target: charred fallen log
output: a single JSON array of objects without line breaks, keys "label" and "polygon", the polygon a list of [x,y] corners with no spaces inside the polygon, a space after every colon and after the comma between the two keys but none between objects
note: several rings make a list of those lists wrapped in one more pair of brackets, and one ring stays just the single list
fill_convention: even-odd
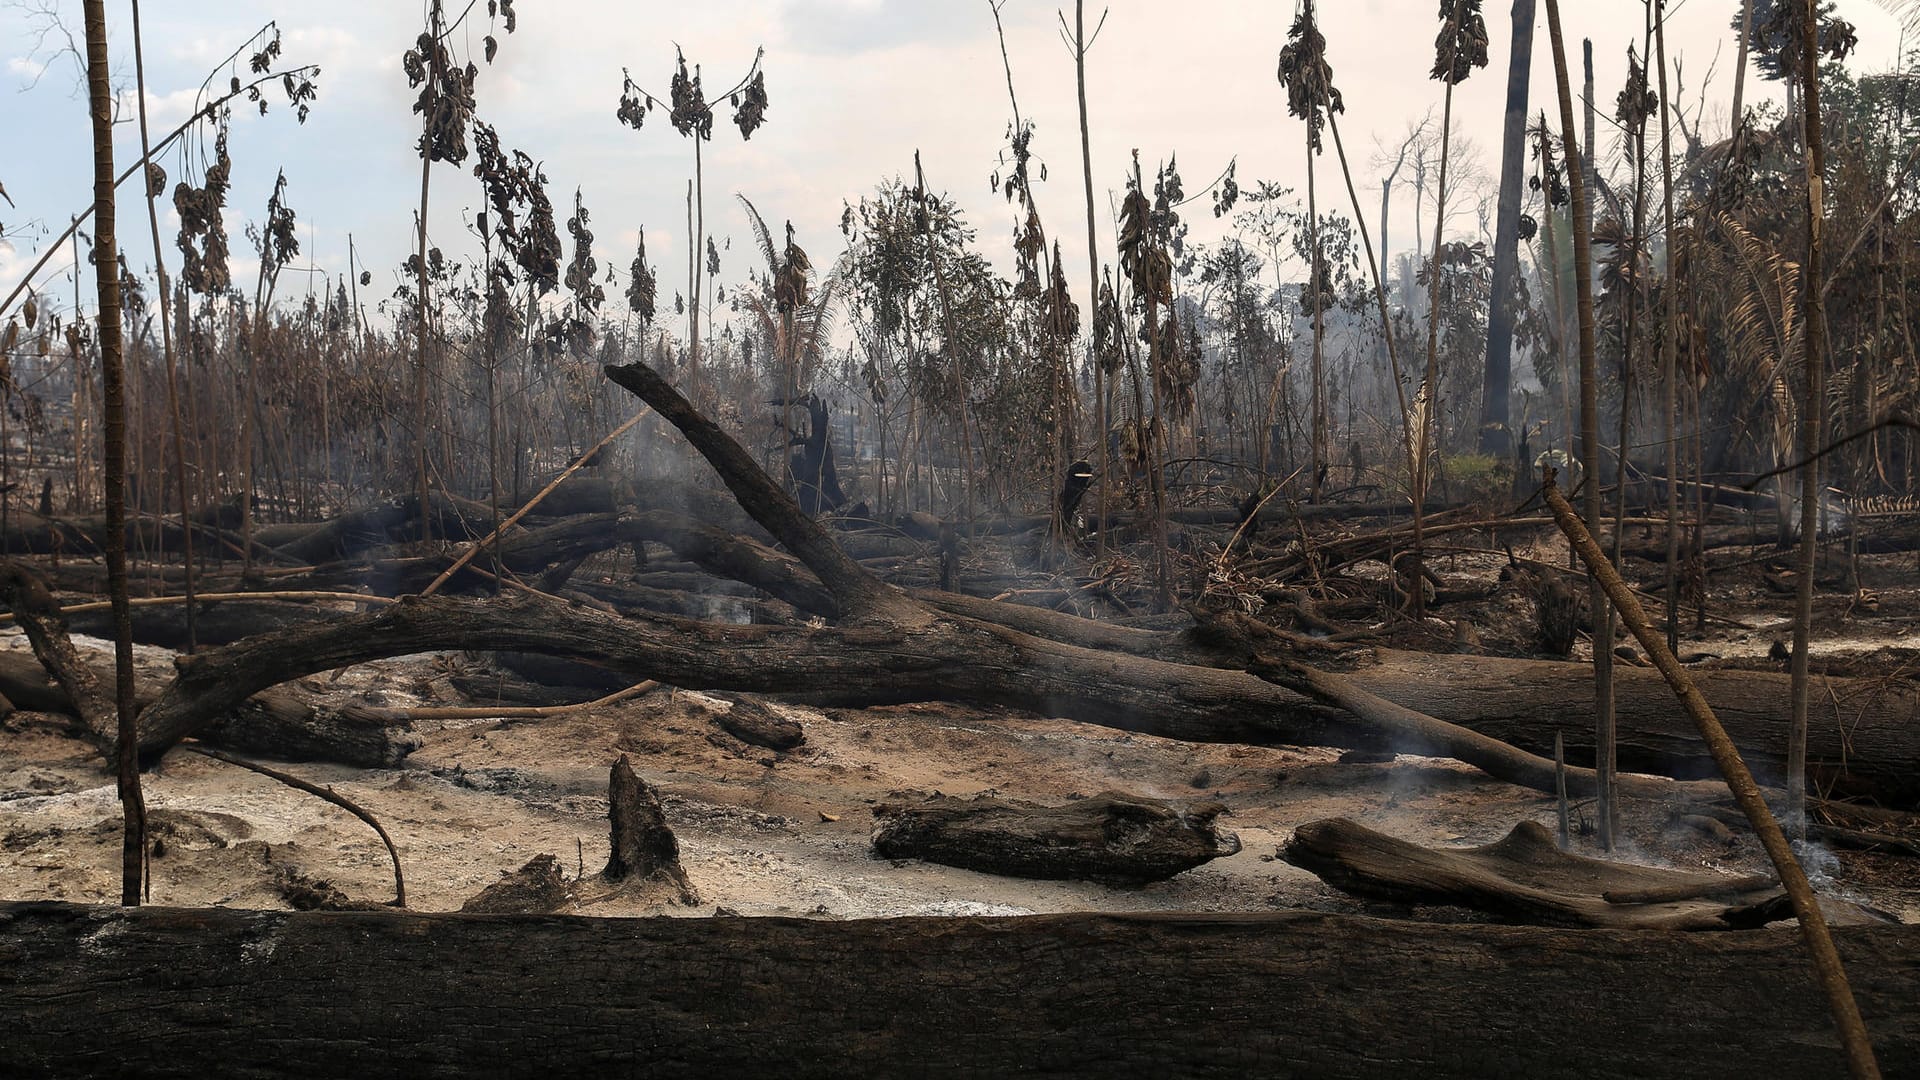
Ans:
[{"label": "charred fallen log", "polygon": [[[322,760],[368,768],[390,768],[423,744],[411,723],[350,705],[334,706],[313,701],[292,688],[266,689],[238,702],[201,733],[200,738],[211,745],[283,761]],[[0,694],[23,710],[75,716],[80,715],[68,692],[49,678],[44,668],[27,655],[0,651]],[[161,695],[165,681],[136,672],[138,702],[144,707]],[[111,685],[112,669],[103,665],[90,665],[101,685]]]},{"label": "charred fallen log", "polygon": [[[1550,753],[1556,731],[1564,736],[1570,760],[1586,763],[1592,757],[1594,685],[1589,668],[1565,662],[1381,651],[1377,663],[1352,671],[1353,682],[1385,698],[1542,755]],[[1920,685],[1907,680],[1818,678],[1808,740],[1809,782],[1833,794],[1872,797],[1892,805],[1920,804],[1920,777],[1909,764],[1920,757]],[[1662,678],[1652,669],[1615,667],[1619,767],[1687,778],[1716,776],[1712,761],[1691,722],[1676,708]],[[1694,679],[1762,783],[1778,783],[1784,779],[1790,677],[1784,673],[1725,670],[1693,670]]]},{"label": "charred fallen log", "polygon": [[745,743],[780,752],[793,749],[805,743],[807,735],[800,724],[775,712],[762,703],[746,697],[736,696],[731,698],[729,708],[715,716],[714,721],[724,732]]},{"label": "charred fallen log", "polygon": [[1236,854],[1241,845],[1234,833],[1218,831],[1214,821],[1226,808],[1217,802],[1188,806],[1117,792],[1108,792],[1057,807],[983,797],[966,800],[937,795],[918,803],[884,803],[874,809],[873,853],[879,857],[920,859],[979,872],[1036,879],[1081,879],[1117,885],[1139,885],[1166,879],[1220,857]]},{"label": "charred fallen log", "polygon": [[[310,605],[264,599],[260,600],[202,602],[196,605],[194,624],[195,643],[200,646],[224,645],[249,637],[337,616],[339,611]],[[187,606],[183,603],[158,606],[139,606],[132,609],[133,640],[137,643],[178,650],[187,648]],[[112,638],[112,617],[108,609],[68,614],[67,619],[71,631],[105,639]]]},{"label": "charred fallen log", "polygon": [[[1525,820],[1498,842],[1478,847],[1437,849],[1414,844],[1339,818],[1301,824],[1281,851],[1284,859],[1355,895],[1405,902],[1459,905],[1532,924],[1697,931],[1747,929],[1794,917],[1775,881],[1704,872],[1682,872],[1595,859],[1559,851],[1545,826]],[[1869,922],[1860,909],[1836,904],[1829,916],[1841,924]]]},{"label": "charred fallen log", "polygon": [[[285,557],[310,564],[351,559],[367,551],[407,539],[419,539],[420,496],[408,494],[387,499],[372,506],[349,512],[323,523],[265,526],[256,535],[257,540]],[[427,520],[436,539],[477,539],[489,533],[493,514],[489,507],[440,492],[432,492]]]},{"label": "charred fallen log", "polygon": [[[21,1078],[95,1074],[104,1060],[130,1075],[197,1077],[209,1075],[411,1077],[473,1073],[515,1078],[644,1070],[651,1077],[904,1075],[963,1078],[1034,1074],[1068,1077],[1237,1075],[1276,1068],[1330,1080],[1381,1076],[1677,1079],[1834,1076],[1844,1065],[1795,934],[1712,934],[1409,923],[1314,913],[1234,915],[1065,915],[996,919],[643,919],[101,908],[59,904],[0,904],[0,1007],[12,1021],[0,1048],[0,1073]],[[1920,932],[1893,926],[1835,933],[1887,1076],[1920,1072],[1920,1013],[1911,1002],[1920,975]],[[115,1009],[74,1008],[111,991]]]}]

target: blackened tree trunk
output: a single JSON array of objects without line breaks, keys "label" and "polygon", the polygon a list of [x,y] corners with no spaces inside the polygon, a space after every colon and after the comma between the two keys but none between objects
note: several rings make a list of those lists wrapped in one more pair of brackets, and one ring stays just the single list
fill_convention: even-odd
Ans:
[{"label": "blackened tree trunk", "polygon": [[1525,180],[1525,138],[1536,0],[1513,0],[1511,54],[1504,125],[1502,161],[1498,204],[1480,435],[1480,451],[1504,461],[1511,452],[1509,401],[1511,390],[1511,353],[1514,314],[1509,305],[1518,271],[1519,220]]},{"label": "blackened tree trunk", "polygon": [[[159,1077],[352,1075],[370,1080],[475,1073],[514,1078],[640,1072],[654,1077],[908,1075],[926,1077],[1230,1076],[1273,1070],[1334,1080],[1375,1076],[1572,1078],[1605,1075],[1660,1078],[1832,1077],[1842,1062],[1796,937],[1772,933],[1688,933],[1415,923],[1308,912],[1228,915],[1075,914],[1009,918],[822,920],[784,918],[638,919],[161,909],[118,912],[64,904],[0,905],[0,1006],[12,1022],[0,1048],[0,1072],[11,1077],[95,1075],[108,1060],[130,1073]],[[1920,971],[1920,938],[1911,927],[1841,931],[1836,937],[1891,1076],[1920,1070],[1920,1011],[1910,1006]],[[114,1009],[75,1008],[111,988]]]}]

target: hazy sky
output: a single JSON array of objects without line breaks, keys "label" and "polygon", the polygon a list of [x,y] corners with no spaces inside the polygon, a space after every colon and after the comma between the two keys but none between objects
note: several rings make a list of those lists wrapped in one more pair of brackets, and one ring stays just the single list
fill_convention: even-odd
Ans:
[{"label": "hazy sky", "polygon": [[[923,156],[929,183],[961,200],[989,256],[1006,265],[1013,212],[989,187],[1011,112],[988,0],[706,0],[699,4],[518,0],[519,27],[477,79],[479,111],[508,144],[544,161],[562,223],[576,185],[585,192],[600,261],[625,275],[637,229],[644,224],[666,311],[685,276],[685,199],[693,148],[657,112],[637,134],[614,119],[623,65],[652,93],[666,93],[676,42],[703,67],[710,94],[729,87],[763,45],[771,105],[765,126],[744,143],[721,108],[705,158],[707,231],[737,241],[723,256],[723,281],[739,280],[753,255],[736,191],[752,199],[776,231],[789,218],[818,266],[841,251],[840,209]],[[305,127],[277,104],[267,118],[237,110],[232,134],[234,280],[251,285],[253,265],[241,226],[260,216],[277,168],[285,168],[305,247],[299,264],[342,273],[350,234],[379,296],[389,293],[408,250],[419,192],[418,127],[399,57],[419,33],[424,5],[363,0],[239,2],[235,0],[148,0],[142,14],[155,136],[183,121],[211,67],[269,19],[284,31],[284,62],[321,64],[320,97]],[[1136,147],[1147,169],[1174,152],[1192,194],[1237,155],[1242,188],[1268,178],[1304,192],[1303,126],[1288,115],[1274,69],[1295,5],[1248,0],[1187,0],[1181,4],[1114,1],[1089,60],[1088,89],[1103,251],[1112,251],[1106,208]],[[10,0],[0,10],[0,180],[17,206],[0,210],[12,247],[0,243],[0,290],[10,290],[30,262],[41,225],[56,229],[90,200],[91,165],[84,95],[57,33],[37,52],[29,6]],[[1352,0],[1321,5],[1336,83],[1346,96],[1343,128],[1370,220],[1379,200],[1373,151],[1441,101],[1441,84],[1428,79],[1437,24],[1435,0]],[[1049,170],[1037,193],[1048,232],[1063,239],[1071,285],[1083,291],[1085,224],[1073,68],[1052,2],[1005,0],[1007,46],[1022,114],[1038,123],[1033,149]],[[1686,110],[1705,109],[1708,130],[1724,127],[1734,54],[1731,0],[1679,0],[1669,19],[1669,51],[1683,65]],[[1455,134],[1478,144],[1486,171],[1496,170],[1512,5],[1486,0],[1492,62],[1455,91]],[[1580,37],[1594,38],[1600,112],[1609,114],[1644,7],[1632,0],[1563,3],[1577,94]],[[434,168],[433,241],[454,254],[477,249],[464,225],[481,196],[468,169]],[[1887,70],[1899,51],[1900,25],[1871,0],[1839,0],[1840,13],[1859,27],[1858,70]],[[1543,5],[1533,63],[1533,110],[1557,110]],[[132,86],[132,46],[127,3],[108,0],[116,72]],[[136,267],[152,263],[144,213],[123,215],[122,243]],[[488,23],[480,0],[453,43],[478,58]],[[1322,205],[1345,206],[1330,148],[1321,168]],[[1204,199],[1188,208],[1198,241],[1220,235]],[[1411,203],[1396,203],[1393,247],[1411,246]],[[137,130],[122,126],[116,152],[122,165],[137,157]],[[57,6],[78,33],[79,0],[30,0],[31,7]],[[170,204],[162,201],[168,258],[177,267]],[[64,299],[72,286],[52,277],[42,287]],[[281,295],[304,292],[302,277],[289,274]],[[173,153],[163,163],[176,180],[184,163]],[[1749,95],[1772,91],[1750,78]]]}]

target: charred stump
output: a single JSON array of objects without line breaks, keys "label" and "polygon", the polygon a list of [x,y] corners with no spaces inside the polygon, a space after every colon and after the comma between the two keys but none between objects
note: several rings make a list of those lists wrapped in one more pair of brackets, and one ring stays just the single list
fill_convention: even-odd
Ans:
[{"label": "charred stump", "polygon": [[628,883],[640,888],[661,887],[669,889],[682,905],[698,904],[698,897],[680,865],[678,844],[655,794],[636,774],[624,753],[612,766],[609,785],[610,857],[601,876],[608,883]]}]

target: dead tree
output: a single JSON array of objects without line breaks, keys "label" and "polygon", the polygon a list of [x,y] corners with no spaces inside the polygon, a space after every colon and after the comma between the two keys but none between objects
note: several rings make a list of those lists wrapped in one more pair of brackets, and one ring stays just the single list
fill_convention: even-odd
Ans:
[{"label": "dead tree", "polygon": [[[788,467],[796,498],[804,512],[811,516],[838,509],[847,502],[838,481],[830,439],[830,428],[826,403],[812,392],[798,399],[776,399],[768,404],[781,408],[783,419],[777,422],[780,428],[789,432],[789,446],[798,450],[789,458]],[[803,406],[808,412],[808,427],[805,433],[793,432],[784,417],[786,410],[793,406]]]}]

